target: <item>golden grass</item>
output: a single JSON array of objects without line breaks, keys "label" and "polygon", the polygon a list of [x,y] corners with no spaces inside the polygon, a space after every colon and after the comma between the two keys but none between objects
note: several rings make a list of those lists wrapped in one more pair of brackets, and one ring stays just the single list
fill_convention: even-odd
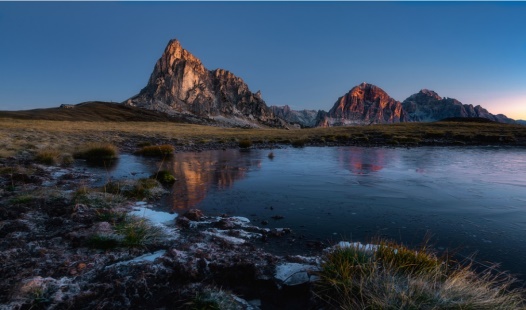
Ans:
[{"label": "golden grass", "polygon": [[351,141],[360,144],[373,143],[377,140],[385,144],[416,144],[425,139],[444,139],[467,143],[472,139],[490,143],[499,142],[511,143],[526,140],[526,126],[491,123],[461,123],[449,122],[427,123],[409,123],[382,125],[301,129],[295,130],[273,129],[249,129],[227,128],[189,124],[162,122],[87,122],[32,120],[24,120],[1,118],[0,123],[0,143],[7,146],[4,150],[12,153],[30,149],[54,148],[67,152],[71,152],[80,145],[91,142],[106,142],[118,145],[132,139],[139,141],[148,141],[152,139],[172,140],[182,145],[186,144],[199,143],[203,141],[220,142],[251,140],[252,141],[289,144],[295,141],[306,141],[322,143]]},{"label": "golden grass", "polygon": [[326,302],[329,307],[339,309],[511,309],[525,309],[525,290],[510,288],[516,279],[504,273],[496,274],[491,269],[481,272],[475,272],[471,265],[463,265],[444,259],[439,259],[432,253],[423,249],[416,252],[396,243],[383,241],[374,251],[367,251],[362,247],[357,246],[345,247],[337,247],[325,255],[319,274],[319,279],[315,284],[315,296]]}]

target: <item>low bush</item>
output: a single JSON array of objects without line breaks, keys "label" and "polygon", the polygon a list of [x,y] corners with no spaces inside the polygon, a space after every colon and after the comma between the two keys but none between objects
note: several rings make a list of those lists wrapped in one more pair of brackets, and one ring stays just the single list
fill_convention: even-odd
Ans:
[{"label": "low bush", "polygon": [[143,146],[142,148],[135,152],[135,154],[144,156],[153,157],[161,157],[172,156],[175,152],[175,148],[171,145],[166,144],[164,145],[155,145]]}]

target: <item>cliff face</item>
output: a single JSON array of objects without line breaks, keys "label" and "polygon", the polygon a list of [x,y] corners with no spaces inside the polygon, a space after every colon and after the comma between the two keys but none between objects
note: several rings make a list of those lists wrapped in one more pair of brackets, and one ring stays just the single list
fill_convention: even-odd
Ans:
[{"label": "cliff face", "polygon": [[263,125],[279,127],[284,125],[280,119],[275,117],[271,109],[267,107],[259,92],[252,93],[242,79],[226,70],[218,69],[211,71],[207,70],[199,59],[183,48],[178,40],[172,40],[168,44],[163,54],[156,64],[146,87],[141,90],[139,94],[127,100],[124,104],[164,112],[172,115],[179,114],[190,114],[205,118],[211,118],[223,123],[236,126],[245,126],[256,127]]},{"label": "cliff face", "polygon": [[270,107],[274,114],[276,116],[284,120],[289,123],[303,127],[313,127],[317,124],[317,119],[318,111],[314,110],[293,110],[287,105],[283,106],[272,106]]},{"label": "cliff face", "polygon": [[347,94],[338,99],[334,105],[326,115],[319,114],[318,125],[322,127],[332,126],[394,123],[409,121],[401,103],[388,96],[388,94],[380,88],[374,85],[366,83],[363,83],[351,89]]},{"label": "cliff face", "polygon": [[450,98],[441,98],[436,92],[424,89],[419,92],[408,97],[402,104],[409,117],[413,121],[424,122],[441,120],[445,118],[462,117],[479,117],[503,123],[514,123],[514,121],[501,114],[497,115],[493,115],[479,105],[475,106],[461,103],[460,101]]}]

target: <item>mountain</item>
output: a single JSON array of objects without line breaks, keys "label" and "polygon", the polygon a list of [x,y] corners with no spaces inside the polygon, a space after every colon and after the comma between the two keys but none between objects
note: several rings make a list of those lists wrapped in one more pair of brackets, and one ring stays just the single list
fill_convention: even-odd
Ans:
[{"label": "mountain", "polygon": [[384,90],[374,85],[366,83],[363,83],[351,89],[347,94],[338,99],[332,108],[326,113],[319,113],[317,122],[317,126],[322,127],[353,125],[380,124],[405,122],[410,120],[402,107],[402,104],[389,96]]},{"label": "mountain", "polygon": [[276,117],[278,117],[293,125],[298,125],[303,128],[308,127],[313,127],[317,124],[317,119],[318,111],[314,110],[293,110],[287,105],[283,106],[270,106],[271,109]]},{"label": "mountain", "polygon": [[160,111],[172,115],[188,114],[207,119],[213,119],[219,122],[233,126],[239,126],[258,127],[262,125],[274,127],[283,127],[283,121],[276,117],[272,111],[263,100],[260,92],[252,93],[242,79],[230,72],[222,69],[210,70],[206,69],[199,59],[183,48],[178,40],[171,40],[166,47],[164,53],[157,62],[146,86],[135,96],[124,102],[125,105]]},{"label": "mountain", "polygon": [[475,106],[469,104],[463,104],[458,100],[450,98],[441,98],[436,92],[426,89],[422,89],[421,91],[408,97],[402,104],[405,111],[412,121],[423,122],[435,121],[447,118],[456,118],[461,117],[466,118],[485,118],[494,121],[504,123],[515,123],[515,121],[501,114],[493,115],[479,105]]},{"label": "mountain", "polygon": [[526,125],[526,120],[516,120],[516,123],[522,125]]}]

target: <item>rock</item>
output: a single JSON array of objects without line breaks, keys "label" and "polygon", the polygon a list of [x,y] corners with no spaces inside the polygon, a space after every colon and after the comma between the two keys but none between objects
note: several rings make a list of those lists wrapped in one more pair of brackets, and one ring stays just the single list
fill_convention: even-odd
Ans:
[{"label": "rock", "polygon": [[286,123],[275,116],[272,111],[263,100],[260,92],[252,93],[242,79],[227,70],[221,69],[210,71],[206,69],[199,59],[183,48],[178,40],[170,40],[163,54],[156,64],[146,87],[141,90],[139,94],[125,101],[124,104],[152,110],[156,110],[173,115],[189,114],[204,118],[211,118],[223,123],[239,127],[258,127],[262,125],[274,127],[283,127]]},{"label": "rock", "polygon": [[275,277],[278,281],[285,285],[292,286],[298,285],[310,282],[312,280],[314,280],[312,273],[320,269],[317,266],[305,264],[295,263],[284,263],[276,266]]},{"label": "rock", "polygon": [[204,215],[201,210],[197,209],[190,209],[184,214],[183,215],[183,216],[192,221],[200,221],[201,219]]}]

